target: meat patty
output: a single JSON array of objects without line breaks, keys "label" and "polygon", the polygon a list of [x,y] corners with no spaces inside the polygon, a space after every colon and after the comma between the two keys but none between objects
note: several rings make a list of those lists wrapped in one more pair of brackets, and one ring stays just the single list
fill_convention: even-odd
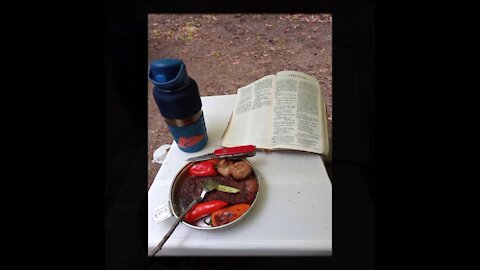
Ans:
[{"label": "meat patty", "polygon": [[[200,196],[205,182],[209,179],[213,178],[214,179],[221,184],[239,189],[239,193],[229,193],[216,190],[211,191],[204,197],[204,202],[214,200],[221,200],[227,202],[231,205],[244,203],[251,204],[255,200],[257,192],[249,192],[246,187],[246,180],[239,181],[234,179],[230,176],[227,177],[218,175],[216,176],[205,177],[193,176],[187,176],[184,180],[179,189],[179,200],[182,208],[185,209],[192,201]],[[254,177],[250,176],[248,180],[256,180]]]}]

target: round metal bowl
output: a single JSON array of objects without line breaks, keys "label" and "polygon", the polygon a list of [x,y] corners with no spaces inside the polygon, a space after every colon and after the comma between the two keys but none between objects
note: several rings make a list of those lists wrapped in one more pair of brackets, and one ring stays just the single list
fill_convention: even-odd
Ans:
[{"label": "round metal bowl", "polygon": [[[237,161],[246,161],[250,166],[252,168],[252,172],[257,182],[258,189],[254,200],[251,204],[248,210],[241,216],[235,220],[229,223],[219,226],[213,227],[205,223],[205,220],[211,217],[207,217],[199,220],[193,225],[183,221],[181,222],[185,225],[192,228],[202,230],[216,230],[225,228],[233,225],[239,222],[244,219],[253,207],[258,198],[261,187],[260,175],[251,162],[243,158],[238,159],[234,159]],[[189,168],[196,162],[190,162],[183,167],[177,174],[174,180],[171,185],[170,192],[170,207],[171,211],[175,217],[179,216],[183,210],[180,203],[179,192],[180,187],[183,181],[186,177],[188,173]]]}]

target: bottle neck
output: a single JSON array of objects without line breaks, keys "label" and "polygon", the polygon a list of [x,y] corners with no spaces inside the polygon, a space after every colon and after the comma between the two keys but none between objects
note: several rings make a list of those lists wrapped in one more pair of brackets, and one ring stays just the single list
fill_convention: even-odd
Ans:
[{"label": "bottle neck", "polygon": [[165,118],[165,120],[167,124],[172,126],[181,127],[189,125],[194,123],[198,120],[200,119],[200,118],[203,114],[202,110],[200,109],[197,113],[192,116],[188,118],[180,119],[173,119]]}]

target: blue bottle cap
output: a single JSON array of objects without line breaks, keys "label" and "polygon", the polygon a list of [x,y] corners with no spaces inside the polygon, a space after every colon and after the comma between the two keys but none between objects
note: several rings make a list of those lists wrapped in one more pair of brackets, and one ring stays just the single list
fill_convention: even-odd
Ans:
[{"label": "blue bottle cap", "polygon": [[185,64],[180,59],[170,58],[164,58],[152,62],[149,69],[149,73],[148,77],[153,84],[156,85],[159,90],[168,91],[174,91],[180,89],[188,84],[189,79],[186,68]]}]

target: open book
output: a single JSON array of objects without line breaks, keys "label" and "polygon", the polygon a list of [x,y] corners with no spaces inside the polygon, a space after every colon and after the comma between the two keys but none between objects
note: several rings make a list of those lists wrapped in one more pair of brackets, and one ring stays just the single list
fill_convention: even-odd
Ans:
[{"label": "open book", "polygon": [[229,147],[250,144],[256,145],[258,149],[277,150],[295,150],[311,152],[328,156],[329,151],[326,108],[318,80],[304,73],[293,71],[282,71],[274,75],[268,75],[244,87],[238,89],[236,104],[229,123],[222,139],[222,146]]}]

